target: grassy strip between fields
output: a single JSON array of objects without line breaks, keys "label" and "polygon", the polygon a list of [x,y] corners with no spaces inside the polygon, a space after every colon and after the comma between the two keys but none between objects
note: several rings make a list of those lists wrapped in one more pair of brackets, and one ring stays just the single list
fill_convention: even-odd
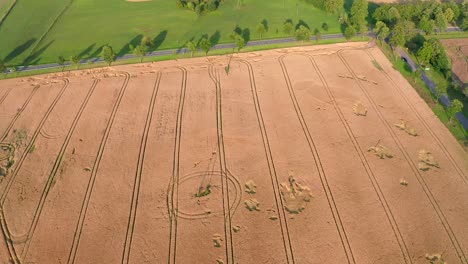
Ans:
[{"label": "grassy strip between fields", "polygon": [[[242,49],[241,53],[256,51],[267,50],[291,47],[330,44],[347,42],[347,40],[343,38],[337,38],[335,39],[324,39],[317,41],[293,42],[289,43],[273,44],[254,46],[247,47]],[[32,76],[42,74],[53,73],[62,71],[62,67],[51,68],[34,70],[21,72],[21,71],[3,75],[3,79]],[[190,53],[180,54],[176,54],[174,49],[173,54],[161,56],[149,56],[144,58],[143,63],[179,59],[190,58]],[[89,69],[102,67],[106,67],[108,63],[100,62],[93,63],[89,59],[89,63],[81,64],[78,66],[67,66],[63,68],[63,71],[67,71]],[[129,59],[123,59],[115,61],[112,65],[113,66],[119,65],[134,64],[140,63],[140,58],[131,58]],[[230,49],[211,50],[208,55],[209,56],[232,54],[234,50]],[[362,37],[355,37],[348,41],[352,42],[363,41],[368,41],[370,37],[364,36]],[[195,52],[193,57],[204,57],[205,53],[201,51]]]},{"label": "grassy strip between fields", "polygon": [[443,39],[451,39],[464,38],[468,38],[468,32],[463,31],[459,31],[457,32],[448,32],[437,34],[432,34],[428,36],[432,38]]},{"label": "grassy strip between fields", "polygon": [[[444,106],[437,100],[436,96],[432,94],[430,90],[421,79],[419,73],[413,73],[407,64],[402,60],[400,58],[397,53],[392,51],[388,44],[384,43],[378,43],[381,49],[391,62],[394,68],[400,72],[414,88],[421,97],[428,105],[439,119],[449,130],[452,134],[459,142],[465,150],[468,150],[468,133],[462,126],[458,120],[454,117],[450,123],[449,121],[449,116]],[[438,85],[443,85],[439,83],[441,82],[440,76],[434,76],[438,73],[432,73],[427,75]]]}]

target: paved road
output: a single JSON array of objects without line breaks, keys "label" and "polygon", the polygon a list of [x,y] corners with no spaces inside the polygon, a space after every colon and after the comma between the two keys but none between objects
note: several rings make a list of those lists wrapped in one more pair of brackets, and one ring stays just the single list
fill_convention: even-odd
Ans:
[{"label": "paved road", "polygon": [[[273,39],[261,40],[249,41],[246,45],[246,47],[260,46],[265,45],[276,44],[293,43],[298,41],[294,38],[282,38],[278,39]],[[183,54],[191,52],[186,48],[181,48],[179,49],[175,49],[155,51],[147,54],[145,57],[158,57],[170,55],[175,54]],[[63,67],[56,63],[46,64],[26,66],[22,66],[18,67],[18,71],[21,72],[31,71],[43,69],[47,69],[58,68]],[[218,44],[213,46],[210,50],[230,49],[234,49],[236,48],[235,44],[231,43],[227,43],[225,44]],[[336,39],[345,37],[340,33],[338,34],[332,34],[322,35],[320,39]],[[128,59],[135,58],[135,55],[131,54],[125,54],[127,55],[120,56],[116,58],[117,61],[122,60]],[[91,59],[92,63],[104,61],[100,58]],[[82,60],[79,64],[83,65],[88,63],[88,60]],[[70,62],[66,62],[65,65],[66,67],[72,64]],[[315,36],[309,40],[316,40]],[[370,35],[372,33],[367,33]]]},{"label": "paved road", "polygon": [[[422,68],[415,62],[412,59],[403,49],[397,47],[397,51],[401,58],[404,58],[406,62],[413,72],[414,72],[419,68],[421,68],[421,78],[424,82],[435,96],[437,93],[436,89],[436,85],[427,75],[424,71],[424,69]],[[465,115],[461,112],[460,112],[456,114],[456,117],[460,122],[464,128],[464,129],[468,131],[468,118],[464,116]],[[447,107],[451,105],[451,101],[446,94],[443,94],[439,99],[443,105]]]}]

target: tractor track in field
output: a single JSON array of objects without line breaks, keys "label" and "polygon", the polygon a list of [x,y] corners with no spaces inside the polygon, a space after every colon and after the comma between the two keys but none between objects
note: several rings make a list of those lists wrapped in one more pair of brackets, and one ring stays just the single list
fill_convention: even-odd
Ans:
[{"label": "tractor track in field", "polygon": [[275,198],[275,201],[278,212],[279,219],[283,242],[287,263],[295,264],[294,254],[290,237],[286,215],[284,208],[283,201],[280,194],[279,183],[269,141],[258,97],[256,85],[254,72],[252,66],[248,61],[241,59],[236,59],[245,65],[248,69],[250,85],[251,89],[252,97],[255,107],[256,115],[258,123],[262,138],[263,146],[268,165],[270,175]]},{"label": "tractor track in field", "polygon": [[[402,90],[389,75],[388,73],[382,70],[382,72],[385,77],[391,84],[400,95],[411,110],[417,117],[420,122],[429,133],[433,139],[456,170],[458,174],[466,185],[467,180],[467,176],[463,172],[463,171],[454,159],[450,153],[437,135],[431,128],[427,123],[409,100]],[[366,49],[365,50],[366,53],[372,60],[377,61],[373,55]]]},{"label": "tractor track in field", "polygon": [[421,174],[417,166],[411,159],[405,148],[391,126],[380,111],[366,89],[359,80],[356,74],[341,53],[341,50],[336,53],[350,74],[352,74],[354,80],[367,99],[370,103],[373,109],[377,114],[380,121],[384,124],[385,128],[390,135],[400,151],[403,155],[406,161],[412,170],[417,179],[419,183],[423,189],[439,219],[443,225],[447,233],[461,263],[465,264],[468,263],[462,248],[455,235],[444,213],[441,209],[424,178]]},{"label": "tractor track in field", "polygon": [[91,172],[84,199],[80,210],[79,217],[75,230],[73,241],[70,249],[67,264],[75,263],[76,255],[78,251],[81,235],[87,211],[92,193],[97,175],[100,165],[101,160],[103,156],[109,135],[113,125],[116,115],[129,82],[130,78],[130,74],[127,72],[123,72],[125,78],[117,98],[115,102],[111,113],[104,133],[101,141],[99,147]]},{"label": "tractor track in field", "polygon": [[315,165],[320,177],[322,188],[324,191],[331,212],[345,253],[349,264],[356,263],[346,231],[344,226],[330,186],[328,182],[327,176],[324,170],[319,153],[314,140],[312,137],[298,101],[295,94],[284,60],[285,54],[277,58],[283,73],[290,97],[293,103],[296,114],[299,120],[310,150],[313,156]]},{"label": "tractor track in field", "polygon": [[400,251],[405,263],[413,263],[405,241],[393,213],[377,179],[364,153],[355,135],[339,106],[336,99],[320,69],[314,59],[313,56],[306,54],[310,62],[321,81],[322,85],[325,89],[329,98],[332,102],[335,110],[346,132],[348,137],[352,143],[355,150],[358,155],[367,175],[383,209],[399,247]]},{"label": "tractor track in field", "polygon": [[174,148],[173,155],[172,182],[172,186],[170,186],[170,193],[168,193],[167,200],[168,210],[170,222],[169,246],[168,257],[168,263],[171,264],[176,263],[177,237],[177,230],[178,208],[178,189],[180,174],[180,148],[182,129],[183,108],[184,108],[186,90],[187,74],[187,70],[182,67],[175,67],[182,71],[181,90],[180,91],[178,108],[177,113],[177,117],[175,129]]},{"label": "tractor track in field", "polygon": [[5,100],[8,96],[10,92],[11,92],[13,88],[8,88],[4,94],[3,94],[1,98],[0,96],[0,105],[2,105]]},{"label": "tractor track in field", "polygon": [[225,148],[224,141],[222,113],[222,101],[221,84],[219,74],[219,72],[214,70],[213,64],[210,64],[209,69],[209,73],[210,77],[215,84],[216,94],[216,116],[217,138],[218,138],[217,143],[220,167],[221,173],[225,173],[227,177],[222,177],[221,182],[222,182],[223,208],[224,227],[226,264],[230,263],[234,264],[235,262],[234,246],[232,232],[232,219],[233,213],[231,214],[230,204],[229,189],[228,173],[229,173],[227,166]]},{"label": "tractor track in field", "polygon": [[10,122],[6,129],[0,138],[0,142],[3,142],[6,138],[14,125],[16,121],[20,116],[28,105],[34,95],[37,91],[39,87],[35,86],[26,100],[16,113],[12,120]]},{"label": "tractor track in field", "polygon": [[47,181],[41,194],[41,197],[33,215],[33,220],[29,229],[27,233],[27,237],[25,246],[21,254],[21,259],[25,262],[30,244],[34,235],[36,228],[46,201],[46,199],[62,163],[63,158],[68,147],[70,141],[74,133],[76,127],[93,93],[100,80],[96,79],[91,86],[75,117],[71,126],[61,147]]},{"label": "tractor track in field", "polygon": [[63,78],[64,84],[53,101],[44,115],[38,126],[32,136],[30,141],[28,145],[25,149],[17,163],[12,175],[8,179],[5,189],[0,199],[0,225],[11,259],[15,264],[20,263],[20,260],[14,246],[5,216],[3,206],[4,204],[10,189],[15,179],[19,172],[24,161],[30,152],[26,151],[32,147],[43,126],[48,119],[49,116],[64,93],[69,85],[69,80]]},{"label": "tractor track in field", "polygon": [[133,237],[137,213],[141,182],[143,173],[146,150],[147,145],[155,107],[156,99],[158,94],[162,73],[158,71],[154,85],[153,90],[147,112],[147,114],[143,134],[142,134],[137,163],[133,188],[131,204],[129,215],[128,223],[126,233],[122,258],[122,264],[129,263],[130,256]]}]

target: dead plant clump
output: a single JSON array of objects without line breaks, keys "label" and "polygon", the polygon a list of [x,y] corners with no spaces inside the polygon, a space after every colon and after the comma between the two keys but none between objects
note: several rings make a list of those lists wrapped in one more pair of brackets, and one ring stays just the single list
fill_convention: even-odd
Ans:
[{"label": "dead plant clump", "polygon": [[371,152],[377,156],[381,159],[389,158],[393,158],[393,154],[392,153],[386,146],[382,145],[379,144],[379,145],[371,147],[368,148],[368,152]]},{"label": "dead plant clump", "polygon": [[214,234],[212,238],[213,244],[214,242],[214,247],[221,247],[221,243],[223,240],[221,235],[219,234]]},{"label": "dead plant clump", "polygon": [[298,214],[304,210],[307,203],[311,201],[312,196],[310,188],[306,186],[302,186],[301,184],[297,183],[293,176],[289,175],[288,183],[280,183],[280,192],[285,205],[285,209],[290,213]]},{"label": "dead plant clump", "polygon": [[418,135],[415,129],[409,126],[408,127],[408,122],[402,119],[397,123],[395,124],[394,125],[401,130],[405,131],[408,134],[414,136],[418,136]]},{"label": "dead plant clump", "polygon": [[431,264],[447,264],[447,263],[443,258],[442,254],[426,254],[425,257],[429,262]]},{"label": "dead plant clump", "polygon": [[366,116],[367,114],[367,108],[360,102],[356,102],[353,106],[353,112],[358,116]]},{"label": "dead plant clump", "polygon": [[430,152],[425,150],[420,150],[418,155],[419,161],[418,166],[420,170],[426,171],[433,167],[439,168],[439,164],[438,163]]},{"label": "dead plant clump", "polygon": [[244,203],[246,207],[249,211],[260,211],[259,205],[259,201],[256,199],[252,198],[244,201]]},{"label": "dead plant clump", "polygon": [[253,180],[250,180],[245,183],[245,189],[246,187],[245,192],[246,192],[250,194],[254,194],[256,193],[256,189],[257,187]]}]

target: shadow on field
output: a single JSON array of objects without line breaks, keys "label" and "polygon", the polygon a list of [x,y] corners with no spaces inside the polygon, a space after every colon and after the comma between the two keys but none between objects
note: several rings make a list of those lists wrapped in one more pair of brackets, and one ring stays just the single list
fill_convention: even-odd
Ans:
[{"label": "shadow on field", "polygon": [[51,41],[38,50],[34,51],[32,54],[25,58],[23,62],[22,63],[24,66],[36,64],[39,62],[40,58],[39,56],[46,50],[48,49],[51,44],[55,41],[53,40]]},{"label": "shadow on field", "polygon": [[152,46],[151,51],[153,51],[159,48],[162,44],[166,38],[167,36],[168,31],[167,30],[163,30],[154,38],[152,42],[153,42],[153,48]]},{"label": "shadow on field", "polygon": [[4,62],[8,62],[12,60],[23,53],[35,43],[37,39],[35,38],[31,38],[33,39],[30,39],[21,45],[17,47],[4,58]]},{"label": "shadow on field", "polygon": [[295,29],[295,30],[299,29],[300,26],[303,26],[310,30],[310,28],[308,24],[304,21],[302,19],[296,24]]},{"label": "shadow on field", "polygon": [[96,58],[100,56],[103,48],[105,46],[103,45],[101,46],[94,51],[94,52],[89,55],[89,58],[93,59],[93,61],[96,61]]},{"label": "shadow on field", "polygon": [[121,56],[133,52],[130,50],[130,46],[131,44],[134,48],[135,47],[141,44],[141,39],[142,41],[143,36],[144,35],[140,34],[136,36],[123,46],[119,52],[118,51],[117,56]]},{"label": "shadow on field", "polygon": [[221,36],[219,30],[215,31],[215,33],[212,33],[214,34],[210,36],[209,40],[212,46],[214,46],[218,44]]},{"label": "shadow on field", "polygon": [[81,58],[89,58],[90,56],[91,51],[93,50],[96,45],[96,43],[93,44],[89,46],[84,50],[78,54],[78,57]]}]

